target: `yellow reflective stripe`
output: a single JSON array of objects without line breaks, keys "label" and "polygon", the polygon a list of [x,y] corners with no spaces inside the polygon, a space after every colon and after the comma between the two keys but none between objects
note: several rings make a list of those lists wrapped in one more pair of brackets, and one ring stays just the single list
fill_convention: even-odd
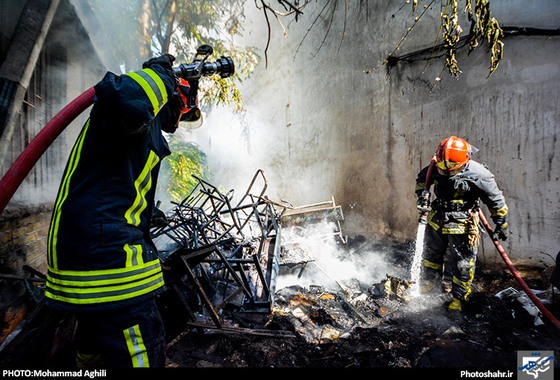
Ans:
[{"label": "yellow reflective stripe", "polygon": [[432,220],[437,211],[433,210],[429,212],[428,217],[428,224],[432,227],[437,231],[437,230],[441,227]]},{"label": "yellow reflective stripe", "polygon": [[467,290],[469,290],[472,283],[472,278],[467,281],[463,281],[454,276],[453,277],[453,283],[454,283]]},{"label": "yellow reflective stripe", "polygon": [[141,265],[143,264],[142,251],[143,253],[142,245],[133,245],[125,244],[124,247],[124,252],[125,250],[127,256],[126,261],[126,267],[131,267]]},{"label": "yellow reflective stripe", "polygon": [[122,301],[153,292],[164,285],[163,274],[159,270],[155,275],[142,280],[123,285],[83,288],[76,288],[53,285],[52,283],[47,283],[45,294],[48,298],[67,303],[79,305],[96,304],[108,302]]},{"label": "yellow reflective stripe", "polygon": [[420,190],[425,190],[426,188],[425,183],[417,183],[415,188],[415,192],[416,192]]},{"label": "yellow reflective stripe", "polygon": [[88,119],[85,126],[80,134],[72,151],[69,161],[59,192],[55,206],[49,232],[48,252],[49,265],[53,268],[57,268],[58,264],[57,261],[56,249],[58,238],[58,231],[61,213],[61,208],[68,195],[70,182],[72,176],[79,162],[84,140],[91,121]]},{"label": "yellow reflective stripe", "polygon": [[454,283],[467,291],[464,297],[465,300],[467,300],[472,291],[472,284],[474,277],[474,266],[475,264],[473,259],[472,258],[469,262],[469,277],[467,281],[463,281],[454,276],[453,275],[452,282]]},{"label": "yellow reflective stripe", "polygon": [[167,92],[164,84],[160,76],[150,69],[144,69],[143,72],[144,72],[150,76],[151,78],[155,83],[158,88],[159,92],[161,95],[162,103],[160,108],[166,103],[167,103],[168,98],[167,96]]},{"label": "yellow reflective stripe", "polygon": [[461,224],[461,225],[454,227],[443,227],[441,233],[444,234],[465,234],[469,231],[468,230],[465,224]]},{"label": "yellow reflective stripe", "polygon": [[154,116],[158,114],[161,109],[167,101],[167,92],[164,84],[161,78],[151,69],[145,69],[141,71],[128,73],[127,75],[137,82],[145,92],[151,102],[154,112]]},{"label": "yellow reflective stripe", "polygon": [[442,269],[442,264],[435,263],[424,259],[423,261],[423,265],[426,267],[437,270]]},{"label": "yellow reflective stripe", "polygon": [[140,325],[136,325],[122,331],[124,335],[126,343],[131,357],[133,368],[145,368],[149,367],[149,362],[147,352],[139,326]]},{"label": "yellow reflective stripe", "polygon": [[50,284],[71,287],[97,287],[115,285],[115,286],[136,281],[155,274],[161,270],[159,259],[156,259],[142,265],[138,265],[134,267],[130,267],[114,269],[83,271],[57,270],[50,268],[48,269],[47,278]]},{"label": "yellow reflective stripe", "polygon": [[140,225],[140,214],[147,206],[147,202],[145,198],[146,193],[150,190],[152,182],[151,174],[151,170],[156,166],[159,161],[159,157],[151,150],[147,160],[147,161],[143,169],[134,184],[136,192],[136,197],[132,205],[125,213],[125,218],[128,223],[135,226]]},{"label": "yellow reflective stripe", "polygon": [[151,103],[154,112],[154,116],[158,114],[160,109],[160,105],[156,95],[153,89],[150,85],[143,77],[138,74],[133,72],[126,74],[133,79],[143,88]]},{"label": "yellow reflective stripe", "polygon": [[505,216],[508,212],[508,207],[506,204],[503,208],[497,209],[490,209],[491,215],[494,216]]}]

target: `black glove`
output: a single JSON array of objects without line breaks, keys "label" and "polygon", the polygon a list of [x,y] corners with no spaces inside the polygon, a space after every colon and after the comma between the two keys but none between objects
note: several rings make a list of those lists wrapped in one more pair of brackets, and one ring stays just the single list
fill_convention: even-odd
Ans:
[{"label": "black glove", "polygon": [[154,64],[158,64],[167,69],[173,70],[172,66],[174,61],[175,61],[175,57],[173,55],[169,54],[164,54],[161,56],[152,58],[147,61],[143,63],[142,68],[147,68]]},{"label": "black glove", "polygon": [[154,207],[152,216],[151,221],[151,227],[164,227],[170,224],[164,212],[159,209],[156,207]]},{"label": "black glove", "polygon": [[505,225],[497,226],[495,228],[494,233],[494,237],[498,239],[503,241],[507,240],[507,236],[508,226],[507,224],[503,224]]},{"label": "black glove", "polygon": [[420,213],[431,211],[431,208],[429,204],[429,193],[426,189],[418,198],[417,201],[417,208]]},{"label": "black glove", "polygon": [[143,63],[142,67],[143,69],[151,67],[153,65],[160,65],[164,72],[159,74],[164,74],[173,80],[173,88],[177,87],[177,81],[173,69],[173,62],[175,61],[175,57],[170,54],[164,54],[160,56],[152,58],[147,61]]}]

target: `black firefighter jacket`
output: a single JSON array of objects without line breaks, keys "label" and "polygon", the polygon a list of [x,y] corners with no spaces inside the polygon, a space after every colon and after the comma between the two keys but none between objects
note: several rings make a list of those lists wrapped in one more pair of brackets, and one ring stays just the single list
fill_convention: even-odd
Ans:
[{"label": "black firefighter jacket", "polygon": [[[468,234],[468,223],[472,211],[476,211],[480,200],[488,207],[492,219],[497,225],[504,226],[508,209],[503,195],[496,183],[493,175],[483,164],[470,160],[466,167],[460,172],[452,176],[444,176],[434,170],[432,174],[433,190],[436,198],[432,203],[432,209],[428,215],[428,224],[445,234]],[[415,192],[419,196],[424,192],[428,167],[424,167],[417,176]]]},{"label": "black firefighter jacket", "polygon": [[65,170],[53,211],[48,240],[48,275],[46,289],[47,303],[53,307],[72,310],[101,309],[129,304],[154,294],[163,286],[162,272],[155,247],[149,236],[149,230],[157,179],[161,160],[171,152],[161,130],[176,119],[170,100],[176,86],[171,64],[167,65],[160,62],[146,67],[140,71],[118,76],[110,72],[95,86],[94,104],[91,113],[74,146]]}]

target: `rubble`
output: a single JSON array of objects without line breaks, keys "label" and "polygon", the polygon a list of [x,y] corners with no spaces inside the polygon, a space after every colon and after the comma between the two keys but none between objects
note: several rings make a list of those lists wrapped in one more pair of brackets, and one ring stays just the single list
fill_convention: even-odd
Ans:
[{"label": "rubble", "polygon": [[534,305],[526,294],[517,290],[512,287],[503,290],[496,294],[496,297],[509,302],[518,302],[524,310],[528,314],[533,317],[533,321],[535,326],[539,326],[544,324],[541,318],[542,314],[536,306]]},{"label": "rubble", "polygon": [[[530,315],[506,300],[495,296],[496,290],[515,286],[515,281],[504,272],[497,272],[481,269],[476,276],[471,299],[461,314],[448,312],[446,307],[451,298],[451,276],[444,277],[440,293],[415,297],[411,295],[411,283],[407,276],[412,258],[410,245],[379,245],[370,243],[365,239],[340,239],[338,225],[334,226],[335,235],[323,224],[320,232],[314,231],[316,225],[283,230],[277,288],[270,314],[242,322],[274,331],[284,331],[294,333],[290,338],[249,336],[240,334],[207,337],[208,341],[202,340],[199,332],[192,332],[169,348],[168,354],[172,361],[183,367],[198,366],[201,362],[187,352],[202,350],[220,356],[228,367],[341,368],[436,368],[440,367],[481,368],[516,368],[516,350],[554,350],[557,356],[560,343],[558,331],[550,324],[535,325]],[[297,238],[307,235],[318,246],[308,245]],[[363,276],[360,269],[364,266],[376,274],[368,278]],[[321,257],[329,255],[334,262],[332,266]],[[348,263],[353,268],[352,275],[345,275]],[[550,305],[558,313],[560,305],[552,301]],[[546,286],[546,278],[542,278],[537,287]],[[234,351],[217,350],[221,344]]]},{"label": "rubble", "polygon": [[[451,276],[445,275],[439,292],[428,295],[413,296],[409,275],[413,250],[410,244],[373,243],[364,237],[348,238],[341,233],[342,213],[334,201],[298,208],[286,203],[272,201],[265,196],[266,178],[258,171],[247,191],[234,205],[231,193],[224,194],[207,182],[199,179],[199,186],[185,201],[178,204],[167,214],[168,224],[152,229],[160,250],[168,290],[160,297],[159,302],[166,325],[168,366],[184,368],[332,368],[516,368],[516,350],[552,350],[560,361],[560,333],[544,319],[535,324],[536,316],[528,304],[519,301],[523,296],[505,270],[496,272],[482,267],[477,271],[470,301],[464,305],[463,313],[450,313],[446,307],[450,299]],[[19,365],[58,367],[72,366],[71,319],[57,319],[40,308],[34,323],[29,323],[27,331],[15,337],[1,352],[0,362],[7,368]],[[560,304],[551,292],[547,277],[538,272],[530,281],[537,294],[546,298],[550,311],[559,315]],[[263,186],[253,195],[257,179],[262,179]],[[36,332],[44,332],[40,345]]]},{"label": "rubble", "polygon": [[[300,245],[283,244],[282,233],[285,228],[302,228],[301,226],[317,223],[335,223],[338,227],[329,236],[337,236],[342,240],[340,222],[343,218],[341,208],[332,201],[297,207],[290,204],[272,201],[265,195],[268,184],[263,172],[259,170],[255,174],[246,192],[234,203],[232,190],[225,194],[215,186],[195,176],[198,183],[191,193],[166,214],[166,224],[152,229],[152,237],[158,246],[168,291],[162,298],[161,306],[169,324],[180,324],[198,328],[234,328],[222,317],[230,313],[270,313],[274,299],[278,274],[282,266],[291,269],[299,267],[300,274],[308,263],[319,266]],[[258,182],[263,185],[257,189]],[[210,327],[208,320],[214,325]]]}]

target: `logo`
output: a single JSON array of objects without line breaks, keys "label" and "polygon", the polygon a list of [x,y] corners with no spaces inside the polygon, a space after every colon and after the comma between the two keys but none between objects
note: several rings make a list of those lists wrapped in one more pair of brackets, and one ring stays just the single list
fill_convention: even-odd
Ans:
[{"label": "logo", "polygon": [[532,351],[518,351],[518,380],[554,380],[554,356],[553,351],[542,351],[538,352]]}]

